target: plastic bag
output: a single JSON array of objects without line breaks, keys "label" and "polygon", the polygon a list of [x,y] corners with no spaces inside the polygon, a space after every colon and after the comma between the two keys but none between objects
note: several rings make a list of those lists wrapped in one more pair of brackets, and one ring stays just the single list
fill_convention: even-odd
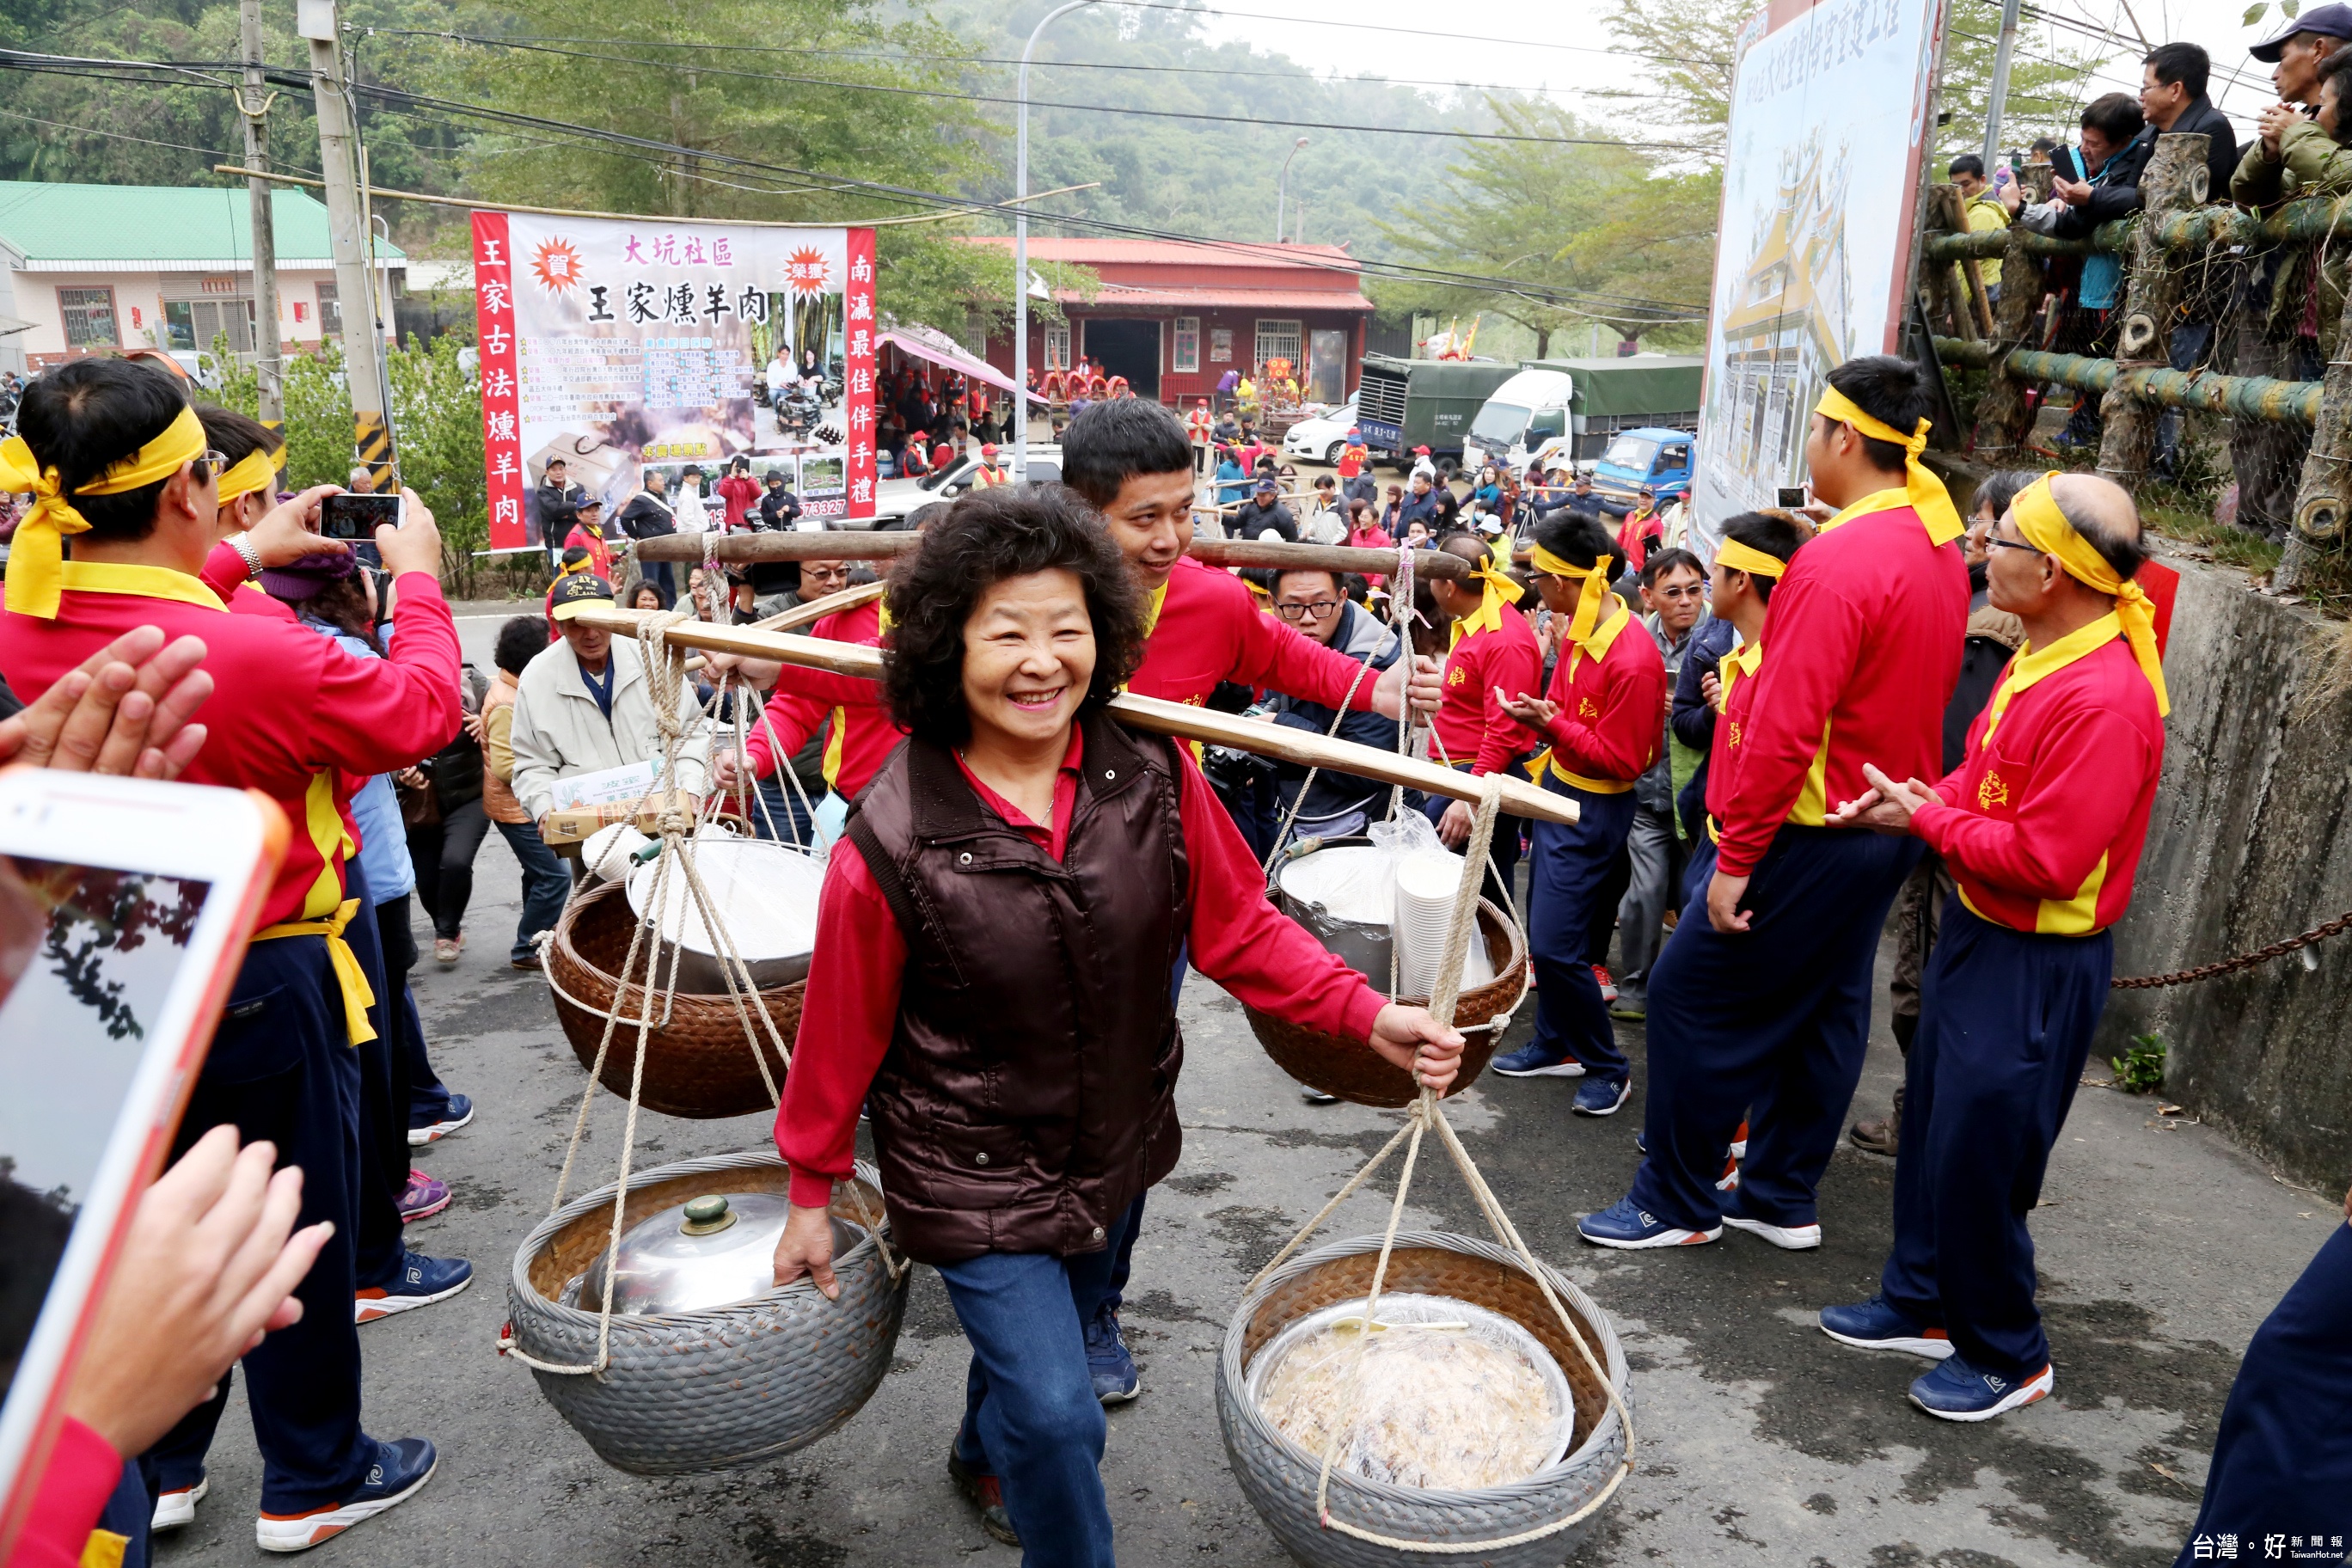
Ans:
[{"label": "plastic bag", "polygon": [[1342,1423],[1334,1471],[1395,1485],[1449,1490],[1474,1489],[1517,1481],[1557,1461],[1573,1439],[1574,1414],[1564,1376],[1542,1346],[1520,1325],[1485,1309],[1444,1297],[1403,1293],[1381,1296],[1372,1338],[1366,1342],[1361,1300],[1312,1315],[1267,1348],[1265,1368],[1252,1367],[1249,1384],[1269,1422],[1319,1462],[1339,1423]]}]

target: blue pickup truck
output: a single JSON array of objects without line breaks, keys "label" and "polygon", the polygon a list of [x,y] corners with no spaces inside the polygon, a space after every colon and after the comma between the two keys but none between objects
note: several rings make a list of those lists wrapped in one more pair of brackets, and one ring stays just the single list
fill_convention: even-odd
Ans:
[{"label": "blue pickup truck", "polygon": [[1644,486],[1652,489],[1662,503],[1688,490],[1692,477],[1696,437],[1691,432],[1661,427],[1645,427],[1619,431],[1592,468],[1594,488],[1608,497],[1631,501]]}]

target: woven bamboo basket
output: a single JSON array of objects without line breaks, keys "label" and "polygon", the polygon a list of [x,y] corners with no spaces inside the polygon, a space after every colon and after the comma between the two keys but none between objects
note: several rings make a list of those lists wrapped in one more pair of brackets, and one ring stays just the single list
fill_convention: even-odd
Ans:
[{"label": "woven bamboo basket", "polygon": [[[1245,1005],[1244,1012],[1260,1044],[1279,1067],[1300,1083],[1357,1104],[1399,1109],[1411,1104],[1419,1091],[1408,1070],[1393,1066],[1359,1042],[1309,1029]],[[1497,977],[1486,985],[1462,993],[1457,1003],[1454,1026],[1465,1033],[1466,1042],[1454,1092],[1468,1087],[1482,1073],[1496,1048],[1504,1029],[1485,1026],[1514,1012],[1526,990],[1527,954],[1517,931],[1490,900],[1479,902],[1480,931]],[[1399,998],[1408,1005],[1427,1005],[1428,997]],[[1369,977],[1376,988],[1385,988],[1387,976]]]},{"label": "woven bamboo basket", "polygon": [[[1623,1462],[1624,1433],[1614,1408],[1538,1287],[1513,1254],[1495,1245],[1449,1233],[1399,1232],[1383,1286],[1384,1292],[1421,1292],[1469,1301],[1517,1321],[1549,1350],[1570,1382],[1576,1415],[1576,1437],[1563,1461],[1510,1485],[1468,1491],[1430,1490],[1373,1482],[1334,1469],[1328,1492],[1331,1514],[1353,1526],[1398,1540],[1458,1546],[1502,1540],[1564,1520],[1601,1494]],[[1479,1564],[1486,1568],[1557,1568],[1598,1521],[1601,1512],[1537,1540],[1487,1552],[1400,1551],[1319,1526],[1316,1503],[1321,1460],[1276,1431],[1244,1390],[1249,1363],[1284,1327],[1317,1310],[1367,1295],[1382,1238],[1365,1235],[1299,1254],[1244,1300],[1228,1328],[1218,1366],[1216,1391],[1221,1427],[1231,1467],[1245,1496],[1291,1556],[1307,1568],[1397,1568],[1401,1564]],[[1549,1286],[1583,1328],[1585,1339],[1622,1396],[1628,1385],[1623,1351],[1605,1313],[1566,1277],[1544,1265]]]},{"label": "woven bamboo basket", "polygon": [[[612,1318],[609,1364],[602,1375],[532,1373],[550,1403],[608,1465],[640,1475],[687,1474],[756,1466],[806,1447],[845,1424],[871,1396],[891,1364],[912,1269],[893,1283],[874,1238],[869,1235],[834,1263],[841,1294],[830,1302],[806,1279],[768,1296],[709,1311]],[[517,1254],[508,1293],[514,1348],[555,1366],[594,1363],[599,1315],[559,1303],[567,1282],[588,1268],[609,1244],[614,1185],[572,1201],[534,1228]],[[632,1176],[623,1226],[706,1193],[787,1192],[789,1171],[772,1149],[674,1163]],[[888,1233],[875,1169],[862,1163],[856,1169],[867,1209]],[[845,1190],[837,1190],[833,1213],[854,1224],[863,1224]]]},{"label": "woven bamboo basket", "polygon": [[[640,1104],[681,1119],[716,1119],[771,1110],[773,1105],[753,1051],[761,1052],[780,1089],[786,1066],[755,1016],[748,1038],[744,1019],[729,995],[680,992],[656,999],[653,1026],[647,1035]],[[621,1022],[614,1026],[600,1083],[625,1100],[630,1092],[644,994],[639,983],[619,984],[614,975],[627,957],[635,921],[622,884],[604,882],[574,893],[560,921],[549,960],[559,1018],[582,1067],[593,1069],[616,991]],[[796,1035],[805,981],[764,989],[757,994],[782,1039],[789,1043]],[[650,937],[638,954],[639,973],[646,961]]]}]

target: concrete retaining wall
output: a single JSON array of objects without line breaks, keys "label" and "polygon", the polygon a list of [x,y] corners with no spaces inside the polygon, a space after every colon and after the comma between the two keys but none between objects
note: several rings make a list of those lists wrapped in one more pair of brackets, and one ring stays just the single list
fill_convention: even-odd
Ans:
[{"label": "concrete retaining wall", "polygon": [[[2290,936],[2352,910],[2352,692],[2314,703],[2327,677],[2327,648],[2347,628],[2250,590],[2242,574],[2167,556],[2183,574],[2165,662],[2172,702],[2164,773],[2132,911],[2117,929],[2116,974],[2157,973],[2217,961]],[[2118,1054],[2131,1034],[2158,1031],[2170,1049],[2165,1096],[2221,1124],[2299,1181],[2341,1194],[2352,1174],[2352,931],[2315,946],[2315,970],[2294,955],[2233,975],[2164,990],[2113,993],[2097,1055]]]}]

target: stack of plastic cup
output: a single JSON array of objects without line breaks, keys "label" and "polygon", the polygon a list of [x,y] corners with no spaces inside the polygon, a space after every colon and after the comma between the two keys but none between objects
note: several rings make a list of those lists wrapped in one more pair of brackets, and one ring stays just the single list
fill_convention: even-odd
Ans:
[{"label": "stack of plastic cup", "polygon": [[[1398,960],[1398,995],[1433,996],[1454,906],[1463,879],[1463,858],[1443,850],[1423,850],[1404,858],[1398,866],[1393,931]],[[1485,952],[1483,941],[1474,935],[1464,969],[1464,990],[1493,979],[1491,961]]]}]

